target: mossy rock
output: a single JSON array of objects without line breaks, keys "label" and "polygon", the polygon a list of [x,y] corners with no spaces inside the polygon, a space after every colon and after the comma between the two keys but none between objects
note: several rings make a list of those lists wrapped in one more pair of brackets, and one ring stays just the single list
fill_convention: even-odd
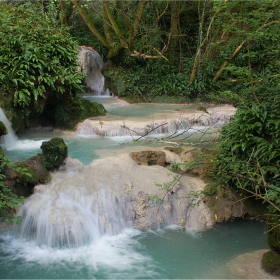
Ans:
[{"label": "mossy rock", "polygon": [[61,166],[68,155],[68,149],[63,139],[61,138],[55,137],[48,141],[43,142],[40,148],[42,149],[43,154],[42,161],[45,166],[47,170],[52,171],[57,169]]},{"label": "mossy rock", "polygon": [[270,251],[266,253],[265,252],[262,258],[262,266],[264,270],[268,273],[272,274],[274,276],[279,277],[280,275],[280,255],[275,252],[271,251]]},{"label": "mossy rock", "polygon": [[54,119],[55,127],[65,129],[73,130],[79,122],[81,122],[87,118],[96,116],[105,115],[107,113],[103,105],[95,102],[90,101],[80,97],[76,97],[72,100],[66,101],[57,105],[54,112],[54,115],[51,114],[50,117]]},{"label": "mossy rock", "polygon": [[267,221],[268,227],[267,240],[268,244],[271,249],[272,250],[277,253],[280,254],[280,231],[279,227],[276,227],[274,226],[278,224],[278,221],[272,216],[268,216]]},{"label": "mossy rock", "polygon": [[4,123],[1,121],[0,122],[0,136],[2,136],[8,134],[8,130]]},{"label": "mossy rock", "polygon": [[208,113],[207,108],[203,106],[198,106],[196,109],[196,110],[206,112],[204,113]]},{"label": "mossy rock", "polygon": [[32,194],[35,186],[39,184],[44,184],[50,181],[51,177],[50,174],[42,162],[42,155],[36,155],[24,161],[15,163],[15,166],[9,166],[5,168],[4,175],[6,176],[4,180],[5,185],[9,187],[13,192],[19,196],[24,196],[26,197]]},{"label": "mossy rock", "polygon": [[25,172],[17,172],[17,177],[15,181],[14,190],[17,195],[22,196],[28,196],[33,193],[34,187],[39,184],[44,184],[48,183],[51,179],[50,173],[48,171],[44,164],[43,156],[39,154],[37,155],[32,157],[24,161],[16,163],[16,165],[22,168],[25,168]]}]

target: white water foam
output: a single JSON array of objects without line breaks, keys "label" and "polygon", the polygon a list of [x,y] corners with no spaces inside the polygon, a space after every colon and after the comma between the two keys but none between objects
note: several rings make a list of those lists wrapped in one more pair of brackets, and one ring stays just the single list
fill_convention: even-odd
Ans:
[{"label": "white water foam", "polygon": [[80,51],[78,55],[78,59],[79,59],[81,65],[78,70],[86,74],[87,76],[85,83],[86,83],[86,87],[91,91],[97,96],[110,96],[110,93],[108,89],[104,90],[104,86],[105,80],[104,76],[102,74],[101,70],[104,64],[104,63],[99,53],[92,49],[92,48],[81,46]]},{"label": "white water foam", "polygon": [[132,270],[137,275],[142,276],[146,276],[143,266],[151,272],[154,270],[152,258],[139,252],[141,244],[134,238],[142,233],[139,230],[128,228],[117,235],[105,235],[101,238],[96,243],[85,246],[81,246],[77,248],[54,248],[44,245],[38,246],[36,242],[18,238],[10,234],[2,235],[1,238],[3,241],[0,246],[2,251],[6,253],[12,260],[23,260],[28,270],[28,266],[32,266],[36,263],[42,265],[49,266],[58,264],[62,266],[66,264],[74,265],[76,270],[80,267],[86,267],[91,270],[97,271],[101,269],[112,269],[119,272]]},{"label": "white water foam", "polygon": [[25,140],[18,140],[13,147],[8,150],[32,150],[39,149],[44,141],[48,141],[51,139],[32,140],[28,140],[29,139]]},{"label": "white water foam", "polygon": [[3,110],[0,107],[0,121],[2,121],[6,127],[8,131],[8,134],[6,135],[0,136],[0,145],[5,149],[9,149],[13,148],[16,144],[17,140],[17,137],[14,132],[11,126],[9,121],[6,116]]}]

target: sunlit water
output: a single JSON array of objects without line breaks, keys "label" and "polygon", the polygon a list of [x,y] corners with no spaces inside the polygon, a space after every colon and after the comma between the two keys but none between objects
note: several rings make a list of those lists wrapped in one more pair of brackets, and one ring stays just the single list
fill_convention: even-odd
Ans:
[{"label": "sunlit water", "polygon": [[173,228],[151,231],[141,231],[129,228],[116,235],[106,235],[102,237],[95,243],[71,249],[63,249],[39,246],[33,242],[16,238],[11,234],[7,233],[0,235],[0,278],[32,278],[41,279],[45,278],[68,279],[83,278],[92,279],[97,278],[106,279],[115,278],[129,279],[133,278],[174,279],[199,278],[214,279],[225,279],[236,278],[225,264],[240,254],[266,248],[266,238],[264,234],[265,227],[264,223],[249,221],[236,221],[217,225],[212,229],[197,233],[180,228]]}]

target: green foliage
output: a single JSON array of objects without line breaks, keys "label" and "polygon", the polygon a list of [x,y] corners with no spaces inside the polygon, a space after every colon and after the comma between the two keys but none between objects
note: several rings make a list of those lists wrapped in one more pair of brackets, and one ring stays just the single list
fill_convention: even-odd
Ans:
[{"label": "green foliage", "polygon": [[82,84],[83,74],[76,71],[77,63],[77,52],[76,43],[73,41],[66,28],[62,27],[59,28],[55,19],[54,10],[50,8],[45,12],[42,6],[38,4],[29,2],[17,7],[13,7],[0,3],[0,23],[1,27],[0,36],[0,80],[2,95],[8,100],[12,100],[14,106],[18,106],[34,112],[41,113],[45,107],[46,100],[51,99],[57,100],[71,96],[75,96],[77,92],[82,92]]},{"label": "green foliage", "polygon": [[105,115],[106,111],[103,105],[99,104],[95,102],[90,102],[90,101],[80,97],[76,97],[69,100],[62,102],[57,105],[53,114],[50,110],[50,116],[54,121],[56,127],[73,130],[79,122],[81,122],[87,118],[95,116]]},{"label": "green foliage", "polygon": [[155,59],[151,59],[146,62],[142,65],[138,64],[130,65],[130,69],[124,69],[122,73],[122,78],[126,86],[126,94],[132,93],[133,94],[139,96],[140,99],[147,102],[152,102],[159,96],[166,96],[169,98],[173,96],[177,97],[181,97],[185,100],[190,100],[190,93],[188,90],[188,82],[184,73],[178,72],[178,69],[167,62],[163,60]]},{"label": "green foliage", "polygon": [[280,189],[280,121],[279,112],[280,98],[279,94],[275,94],[271,99],[266,102],[259,105],[254,103],[250,108],[245,106],[238,110],[232,121],[222,129],[220,147],[214,165],[217,170],[216,174],[221,184],[228,185],[238,189],[242,192],[249,193],[268,202],[270,213],[279,213],[280,201],[279,195]]},{"label": "green foliage", "polygon": [[24,197],[19,197],[11,191],[11,189],[7,187],[5,183],[4,182],[6,177],[4,174],[4,170],[9,166],[11,166],[15,171],[25,175],[27,176],[31,176],[27,171],[26,169],[18,167],[9,161],[5,158],[3,153],[0,153],[0,217],[5,217],[11,223],[15,221],[18,225],[21,221],[21,217],[14,217],[14,215],[13,215],[15,211],[19,206],[19,205],[24,203]]}]

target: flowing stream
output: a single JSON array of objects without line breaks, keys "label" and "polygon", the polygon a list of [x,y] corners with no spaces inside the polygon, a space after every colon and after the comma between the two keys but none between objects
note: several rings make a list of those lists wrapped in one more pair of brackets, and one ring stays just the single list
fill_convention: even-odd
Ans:
[{"label": "flowing stream", "polygon": [[[23,219],[21,226],[0,233],[0,278],[6,279],[126,279],[209,279],[263,278],[262,272],[255,271],[254,276],[240,274],[240,263],[235,266],[230,263],[240,255],[267,248],[264,223],[247,220],[242,220],[215,225],[213,228],[198,232],[190,228],[168,224],[164,227],[141,230],[132,228],[131,210],[129,202],[123,198],[119,192],[117,179],[110,183],[90,177],[90,170],[82,173],[77,170],[70,170],[67,178],[51,182],[48,187],[38,186],[35,193],[28,199],[18,213]],[[63,137],[68,147],[70,157],[77,159],[85,165],[109,153],[119,152],[128,147],[133,148],[146,145],[147,147],[161,145],[156,141],[132,142],[132,136],[111,136],[91,134],[83,135],[45,129],[33,129],[19,136],[12,146],[4,146],[6,156],[15,161],[23,160],[40,152],[41,143],[55,136]],[[143,117],[155,120],[159,114],[163,114],[166,121],[172,114],[185,111],[193,112],[194,108],[183,105],[125,105],[118,102],[113,98],[100,98],[86,96],[85,98],[103,103],[110,115],[93,120],[103,124],[112,119],[119,119],[127,123],[136,119],[143,122]],[[209,123],[191,123],[192,130],[185,131],[182,137],[192,136],[192,141],[200,141],[202,135],[209,140],[216,132],[207,136],[204,132],[209,130]],[[169,131],[165,131],[155,137],[168,137]]]}]

